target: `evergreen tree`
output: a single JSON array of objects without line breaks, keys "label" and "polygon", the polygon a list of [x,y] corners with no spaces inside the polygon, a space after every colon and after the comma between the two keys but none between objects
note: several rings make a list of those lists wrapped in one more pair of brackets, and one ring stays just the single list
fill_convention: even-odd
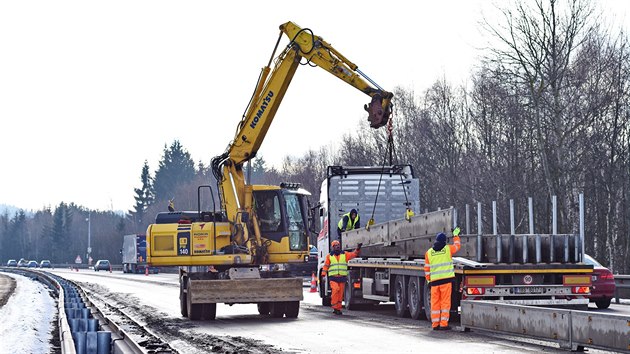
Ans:
[{"label": "evergreen tree", "polygon": [[53,261],[60,263],[70,261],[69,257],[73,256],[67,253],[72,250],[69,249],[69,231],[70,227],[68,207],[64,202],[61,202],[53,214],[53,222],[51,234],[55,252]]},{"label": "evergreen tree", "polygon": [[177,192],[178,187],[185,185],[193,181],[196,173],[194,163],[189,152],[184,149],[178,140],[175,140],[169,149],[165,145],[164,154],[155,175],[154,183],[155,201],[165,201],[174,197]]},{"label": "evergreen tree", "polygon": [[9,218],[7,210],[0,216],[0,257],[3,259],[14,257],[11,253],[10,250],[11,245],[11,241],[8,235]]},{"label": "evergreen tree", "polygon": [[148,162],[145,159],[141,174],[141,181],[142,185],[141,188],[134,188],[135,196],[134,195],[135,202],[134,209],[129,212],[129,216],[134,224],[140,224],[144,221],[147,208],[153,203],[154,199],[153,181],[150,175]]}]

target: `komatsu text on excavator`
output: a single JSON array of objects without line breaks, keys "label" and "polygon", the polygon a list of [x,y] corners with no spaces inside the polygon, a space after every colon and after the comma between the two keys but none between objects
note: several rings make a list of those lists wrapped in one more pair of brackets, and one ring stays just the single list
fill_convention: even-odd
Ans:
[{"label": "komatsu text on excavator", "polygon": [[[307,64],[320,67],[371,97],[370,103],[365,106],[371,128],[378,128],[387,124],[392,110],[392,93],[385,91],[328,43],[308,29],[289,22],[280,26],[280,34],[268,64],[263,68],[251,100],[242,119],[238,125],[236,134],[226,151],[212,160],[212,171],[217,180],[220,210],[202,211],[201,195],[205,188],[211,192],[211,186],[199,186],[197,211],[160,213],[147,231],[147,262],[153,266],[180,266],[180,305],[182,315],[194,320],[216,318],[216,303],[257,303],[260,314],[277,317],[297,318],[302,295],[302,279],[291,277],[280,264],[308,261],[308,224],[306,196],[311,195],[296,184],[284,183],[279,186],[257,185],[246,184],[242,165],[256,156],[298,66]],[[291,41],[276,58],[275,54],[284,33]]]}]

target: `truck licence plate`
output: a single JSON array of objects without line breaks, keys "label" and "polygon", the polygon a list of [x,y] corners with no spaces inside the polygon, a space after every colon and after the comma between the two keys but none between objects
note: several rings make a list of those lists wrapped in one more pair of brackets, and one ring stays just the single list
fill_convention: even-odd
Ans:
[{"label": "truck licence plate", "polygon": [[542,294],[544,289],[541,287],[518,287],[514,289],[514,292],[517,294]]}]

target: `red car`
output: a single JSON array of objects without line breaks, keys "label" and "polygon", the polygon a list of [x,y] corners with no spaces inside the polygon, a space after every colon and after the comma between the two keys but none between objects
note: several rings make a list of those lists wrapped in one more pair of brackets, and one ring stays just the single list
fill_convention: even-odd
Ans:
[{"label": "red car", "polygon": [[589,296],[591,302],[595,302],[599,309],[605,309],[609,307],[615,292],[615,283],[613,274],[609,269],[603,266],[589,255],[586,255],[584,260],[586,264],[593,265],[592,286],[591,293]]}]

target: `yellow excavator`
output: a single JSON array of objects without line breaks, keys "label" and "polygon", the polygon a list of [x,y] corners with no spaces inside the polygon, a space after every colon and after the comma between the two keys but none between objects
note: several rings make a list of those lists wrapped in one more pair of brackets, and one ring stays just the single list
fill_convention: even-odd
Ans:
[{"label": "yellow excavator", "polygon": [[[286,183],[276,186],[246,184],[244,164],[256,156],[297,68],[301,65],[318,66],[370,96],[372,100],[365,107],[371,127],[378,128],[387,124],[392,110],[392,93],[385,91],[328,43],[307,28],[301,28],[291,21],[280,25],[280,34],[268,64],[262,70],[253,95],[242,119],[238,125],[236,135],[224,153],[212,159],[211,168],[217,180],[220,210],[202,211],[202,195],[213,195],[211,186],[200,186],[198,190],[198,210],[193,212],[166,212],[157,214],[156,221],[147,228],[147,262],[152,266],[180,266],[180,306],[182,315],[193,320],[216,318],[216,304],[257,303],[259,314],[293,318],[298,316],[300,302],[303,298],[302,279],[293,277],[283,268],[284,263],[307,262],[309,258],[307,197],[309,193],[296,184]],[[284,34],[291,41],[276,58],[275,54]]]}]

